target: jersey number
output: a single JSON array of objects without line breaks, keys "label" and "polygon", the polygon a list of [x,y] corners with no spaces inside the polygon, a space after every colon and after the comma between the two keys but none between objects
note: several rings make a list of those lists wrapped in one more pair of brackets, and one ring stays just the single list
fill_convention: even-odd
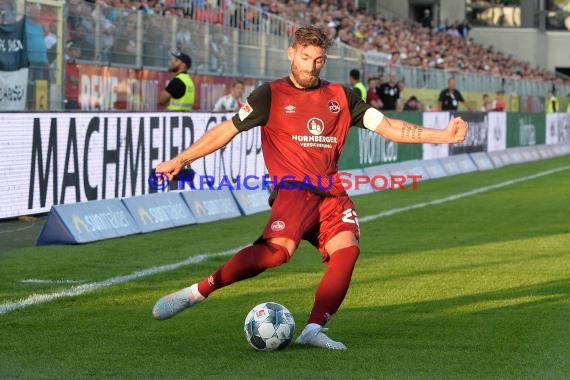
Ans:
[{"label": "jersey number", "polygon": [[356,212],[352,209],[347,209],[345,210],[344,210],[342,214],[343,214],[342,221],[346,223],[350,223],[355,224],[358,226],[359,226],[357,217]]}]

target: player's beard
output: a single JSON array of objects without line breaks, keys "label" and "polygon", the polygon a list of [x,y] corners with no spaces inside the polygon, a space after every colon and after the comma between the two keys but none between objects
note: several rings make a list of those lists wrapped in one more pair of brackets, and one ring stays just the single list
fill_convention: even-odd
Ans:
[{"label": "player's beard", "polygon": [[292,62],[291,68],[291,72],[297,84],[303,88],[307,88],[315,86],[318,82],[320,70],[314,70],[309,72],[307,71],[302,71],[296,66]]}]

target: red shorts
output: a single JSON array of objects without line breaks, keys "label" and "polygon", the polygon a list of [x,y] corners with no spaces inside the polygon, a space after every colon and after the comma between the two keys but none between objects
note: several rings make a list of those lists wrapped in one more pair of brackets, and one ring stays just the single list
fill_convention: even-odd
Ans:
[{"label": "red shorts", "polygon": [[290,238],[298,245],[302,239],[307,240],[322,253],[324,262],[329,258],[325,248],[326,243],[337,234],[344,231],[352,231],[356,238],[361,238],[354,204],[346,194],[338,197],[324,197],[313,193],[307,190],[280,188],[271,209],[270,218],[263,232],[262,239],[278,237]]}]

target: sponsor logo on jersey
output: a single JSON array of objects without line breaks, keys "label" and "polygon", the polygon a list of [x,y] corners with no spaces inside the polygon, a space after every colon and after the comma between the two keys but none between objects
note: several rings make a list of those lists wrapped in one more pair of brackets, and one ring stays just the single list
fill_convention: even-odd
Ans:
[{"label": "sponsor logo on jersey", "polygon": [[280,231],[285,229],[285,224],[283,221],[279,220],[277,220],[272,223],[270,228],[274,231]]},{"label": "sponsor logo on jersey", "polygon": [[329,100],[328,103],[329,111],[333,113],[339,113],[340,111],[340,105],[337,101],[333,99],[334,100]]},{"label": "sponsor logo on jersey", "polygon": [[324,123],[321,119],[317,118],[312,118],[308,120],[307,124],[307,128],[309,132],[313,135],[318,136],[322,134],[324,130]]},{"label": "sponsor logo on jersey", "polygon": [[242,121],[248,117],[253,111],[252,107],[249,105],[247,101],[246,101],[240,109],[238,113],[238,115],[241,121]]},{"label": "sponsor logo on jersey", "polygon": [[292,105],[288,105],[284,107],[285,113],[295,113],[296,107]]}]

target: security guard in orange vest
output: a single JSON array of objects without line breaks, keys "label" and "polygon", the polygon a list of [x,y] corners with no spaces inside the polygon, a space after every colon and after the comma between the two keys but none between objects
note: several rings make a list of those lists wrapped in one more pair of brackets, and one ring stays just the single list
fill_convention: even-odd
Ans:
[{"label": "security guard in orange vest", "polygon": [[171,111],[191,111],[193,107],[195,98],[195,87],[190,75],[186,72],[191,68],[192,62],[191,57],[185,53],[179,52],[172,52],[173,59],[170,64],[169,71],[173,72],[175,76],[168,84],[165,89],[158,94],[158,102],[163,105],[167,105],[167,109]]}]

